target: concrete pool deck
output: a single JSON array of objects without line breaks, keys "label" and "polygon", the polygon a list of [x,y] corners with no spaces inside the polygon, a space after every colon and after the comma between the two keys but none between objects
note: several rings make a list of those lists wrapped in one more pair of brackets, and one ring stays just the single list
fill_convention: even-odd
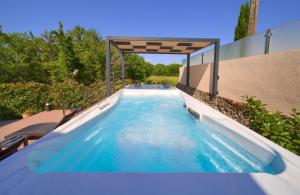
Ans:
[{"label": "concrete pool deck", "polygon": [[[300,158],[294,154],[266,139],[215,110],[177,89],[154,90],[150,89],[145,90],[141,89],[124,89],[119,91],[103,101],[95,105],[73,118],[44,137],[19,152],[0,162],[0,194],[103,194],[193,194],[300,194],[300,187],[298,183],[300,180]],[[248,149],[259,156],[266,161],[277,155],[281,158],[284,164],[284,169],[279,173],[274,175],[263,173],[113,173],[97,172],[91,173],[59,172],[40,174],[34,172],[27,166],[28,154],[32,151],[41,143],[67,133],[71,131],[78,126],[111,108],[117,102],[119,97],[123,93],[135,95],[139,94],[150,93],[180,94],[184,99],[187,106],[200,114],[200,120],[211,120],[216,121],[228,129],[226,135],[233,139],[238,143],[245,147],[250,144],[244,141],[247,140],[257,145]]]},{"label": "concrete pool deck", "polygon": [[[51,111],[44,111],[33,115],[27,118],[14,121],[9,123],[2,126],[0,126],[0,140],[4,138],[6,136],[17,131],[30,126],[39,124],[48,123],[54,123],[57,125],[64,117],[63,110],[53,110]],[[71,110],[65,110],[65,115],[67,115],[71,113]]]}]

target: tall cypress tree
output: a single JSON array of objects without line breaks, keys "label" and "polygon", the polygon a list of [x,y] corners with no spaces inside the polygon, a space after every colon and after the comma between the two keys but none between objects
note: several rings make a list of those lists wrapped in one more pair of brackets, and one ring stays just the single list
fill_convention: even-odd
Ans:
[{"label": "tall cypress tree", "polygon": [[247,2],[244,4],[243,2],[240,8],[240,13],[238,18],[238,22],[235,28],[234,37],[234,41],[238,40],[247,36],[247,33],[249,21],[249,17],[250,9],[249,2]]}]

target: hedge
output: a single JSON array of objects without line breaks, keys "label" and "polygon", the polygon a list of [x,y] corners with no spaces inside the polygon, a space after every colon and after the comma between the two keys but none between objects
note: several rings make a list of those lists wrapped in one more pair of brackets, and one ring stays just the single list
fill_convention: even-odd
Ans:
[{"label": "hedge", "polygon": [[12,119],[20,117],[22,113],[27,111],[38,112],[44,109],[44,106],[47,101],[49,96],[50,86],[46,84],[37,83],[31,82],[26,83],[6,83],[0,84],[0,119]]},{"label": "hedge", "polygon": [[32,82],[24,83],[6,83],[0,84],[0,119],[11,119],[20,118],[22,113],[30,111],[31,112],[40,112],[45,109],[45,105],[48,101],[51,105],[52,109],[85,108],[99,101],[105,97],[105,83],[101,81],[96,82],[88,86],[78,83],[74,81],[66,81],[61,83],[55,83],[51,85],[39,83]]},{"label": "hedge", "polygon": [[[20,83],[0,83],[0,119],[13,119],[20,118],[23,112],[35,112],[35,113],[43,111],[47,102],[51,104],[52,109],[86,108],[101,100],[105,97],[105,81],[97,81],[89,85],[80,84],[72,80],[50,84],[32,82]],[[152,84],[175,85],[177,82],[177,77],[166,77],[152,76],[143,81],[148,84]],[[119,90],[122,86],[120,80],[112,81],[112,90],[115,91]],[[136,83],[130,80],[126,80],[126,84]]]}]

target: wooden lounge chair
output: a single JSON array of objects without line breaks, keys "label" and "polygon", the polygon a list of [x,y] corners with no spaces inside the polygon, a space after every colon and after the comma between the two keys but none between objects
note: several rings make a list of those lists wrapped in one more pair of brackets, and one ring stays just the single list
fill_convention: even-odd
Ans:
[{"label": "wooden lounge chair", "polygon": [[6,136],[4,137],[7,138],[15,135],[22,136],[27,136],[29,140],[33,140],[38,139],[45,135],[57,127],[58,124],[56,123],[38,123],[40,124],[36,124],[30,125],[21,129]]},{"label": "wooden lounge chair", "polygon": [[0,141],[0,160],[2,160],[12,154],[18,151],[18,149],[21,145],[23,142],[24,146],[24,147],[28,145],[27,138],[26,136],[22,136],[16,135],[17,136],[13,136],[9,137],[2,141]]}]

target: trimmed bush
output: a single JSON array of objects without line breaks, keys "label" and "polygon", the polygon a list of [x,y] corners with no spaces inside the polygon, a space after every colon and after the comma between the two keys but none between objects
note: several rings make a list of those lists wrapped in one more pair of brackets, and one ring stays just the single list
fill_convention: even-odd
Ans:
[{"label": "trimmed bush", "polygon": [[64,82],[52,84],[50,89],[49,96],[49,101],[52,107],[52,108],[56,109],[69,108],[83,108],[87,106],[86,94],[88,90],[86,89],[87,87],[82,84],[78,84],[77,82],[67,81]]},{"label": "trimmed bush", "polygon": [[31,82],[26,83],[6,83],[0,84],[0,119],[8,119],[19,118],[22,113],[30,111],[33,112],[38,112],[44,109],[45,104],[47,101],[49,96],[49,92],[50,86],[46,84]]},{"label": "trimmed bush", "polygon": [[[58,109],[81,108],[85,108],[92,105],[97,102],[101,100],[105,97],[105,83],[102,81],[98,81],[88,86],[78,83],[74,81],[66,81],[59,83],[55,83],[51,85],[32,82],[24,83],[6,83],[0,84],[0,119],[11,119],[20,118],[22,113],[30,111],[33,112],[39,112],[43,111],[47,102],[51,104],[52,109]],[[119,84],[116,88],[120,89]]]}]

